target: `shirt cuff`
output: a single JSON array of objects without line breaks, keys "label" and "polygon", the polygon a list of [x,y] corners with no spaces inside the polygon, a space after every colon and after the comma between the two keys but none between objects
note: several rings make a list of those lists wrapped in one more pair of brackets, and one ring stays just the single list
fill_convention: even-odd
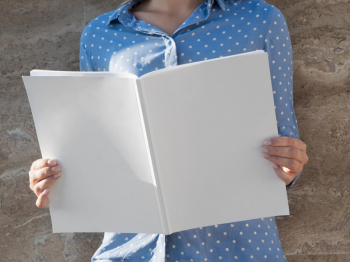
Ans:
[{"label": "shirt cuff", "polygon": [[293,184],[297,181],[300,176],[302,172],[300,172],[291,183],[286,186],[287,191],[292,185],[295,185]]}]

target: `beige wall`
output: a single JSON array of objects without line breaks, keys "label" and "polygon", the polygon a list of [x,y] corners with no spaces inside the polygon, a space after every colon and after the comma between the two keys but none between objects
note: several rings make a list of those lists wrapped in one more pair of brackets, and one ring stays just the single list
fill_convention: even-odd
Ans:
[{"label": "beige wall", "polygon": [[[288,21],[294,50],[295,96],[295,110],[299,121],[301,137],[307,143],[310,160],[297,184],[289,192],[291,213],[289,217],[277,218],[282,244],[289,261],[350,261],[350,106],[350,0],[270,0],[269,2],[281,9]],[[30,110],[21,78],[34,68],[68,70],[78,70],[78,58],[79,38],[85,24],[97,15],[115,8],[119,1],[107,0],[30,0],[0,0],[0,181],[0,261],[88,261],[101,240],[101,234],[52,234],[51,224],[48,211],[36,208],[34,195],[28,187],[28,170],[32,161],[40,157],[40,153]]]}]

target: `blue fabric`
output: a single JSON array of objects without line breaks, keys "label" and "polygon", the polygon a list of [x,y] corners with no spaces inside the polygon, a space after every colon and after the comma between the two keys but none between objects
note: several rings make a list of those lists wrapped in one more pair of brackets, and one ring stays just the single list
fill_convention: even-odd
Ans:
[{"label": "blue fabric", "polygon": [[[131,7],[140,1],[133,1],[112,12],[101,15],[88,24],[81,37],[80,62],[81,71],[103,71],[128,72],[140,76],[148,72],[167,67],[252,51],[260,49],[268,52],[279,135],[299,138],[298,129],[293,107],[293,68],[291,42],[284,16],[277,8],[260,0],[243,1],[205,0],[181,26],[170,36],[159,29],[135,18],[130,11]],[[105,233],[104,241],[93,257],[91,261],[167,261],[171,262],[182,261],[286,261],[281,246],[274,218],[265,218],[189,230],[169,235],[129,234]]]}]

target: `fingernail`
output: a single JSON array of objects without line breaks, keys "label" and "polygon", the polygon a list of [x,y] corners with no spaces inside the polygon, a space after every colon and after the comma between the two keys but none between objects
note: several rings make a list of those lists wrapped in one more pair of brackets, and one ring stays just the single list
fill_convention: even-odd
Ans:
[{"label": "fingernail", "polygon": [[56,171],[60,170],[60,166],[55,166],[51,168],[51,171]]},{"label": "fingernail", "polygon": [[269,151],[268,148],[264,147],[262,149],[261,147],[261,152],[266,153]]},{"label": "fingernail", "polygon": [[265,145],[271,145],[272,143],[272,141],[268,139],[269,140],[266,140],[262,143]]},{"label": "fingernail", "polygon": [[279,167],[275,164],[273,164],[273,168],[277,170]]},{"label": "fingernail", "polygon": [[264,158],[270,158],[270,155],[264,154],[263,153]]},{"label": "fingernail", "polygon": [[55,174],[51,177],[56,178],[57,178],[61,176],[61,173],[56,173],[58,174]]},{"label": "fingernail", "polygon": [[49,189],[47,187],[42,193],[43,195],[47,195],[49,193]]},{"label": "fingernail", "polygon": [[48,165],[56,165],[56,160],[54,159],[50,159],[47,161]]}]

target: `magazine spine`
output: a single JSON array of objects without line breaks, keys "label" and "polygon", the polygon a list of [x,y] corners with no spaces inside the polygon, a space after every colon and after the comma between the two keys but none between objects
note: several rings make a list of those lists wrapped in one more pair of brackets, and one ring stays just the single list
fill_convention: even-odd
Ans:
[{"label": "magazine spine", "polygon": [[168,219],[163,196],[157,170],[156,159],[153,146],[152,141],[150,134],[150,124],[147,118],[146,101],[145,96],[142,91],[142,83],[139,79],[135,79],[135,89],[137,101],[138,104],[141,121],[146,147],[147,152],[152,176],[153,183],[156,189],[156,196],[159,213],[163,234],[170,234],[171,232],[170,226],[168,222]]}]

